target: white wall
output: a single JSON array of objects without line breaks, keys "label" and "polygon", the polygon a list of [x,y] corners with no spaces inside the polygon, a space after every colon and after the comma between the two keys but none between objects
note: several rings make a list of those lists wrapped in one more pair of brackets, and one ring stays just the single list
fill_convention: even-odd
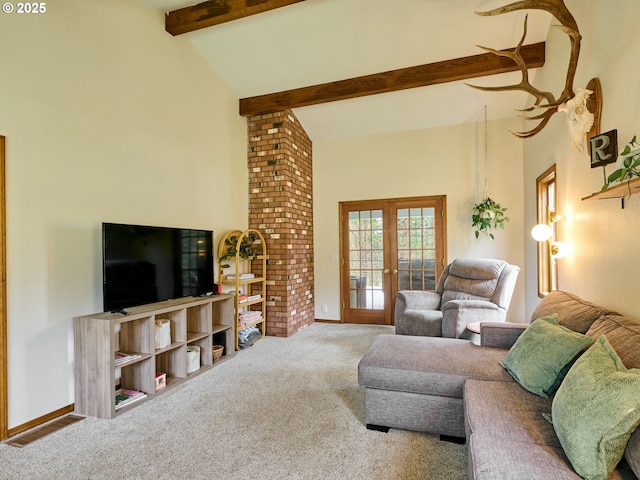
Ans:
[{"label": "white wall", "polygon": [[7,199],[9,390],[9,428],[13,427],[73,403],[73,317],[102,310],[100,229],[102,221],[213,229],[218,240],[225,231],[247,225],[246,121],[237,115],[238,101],[189,44],[187,37],[172,37],[164,31],[164,14],[129,0],[58,0],[47,3],[47,12],[40,15],[0,14],[0,43],[3,47],[0,81],[0,134],[7,136]]},{"label": "white wall", "polygon": [[[447,211],[448,261],[465,256],[502,258],[524,269],[523,242],[522,141],[514,137],[508,130],[521,130],[520,120],[508,120],[488,122],[488,163],[485,162],[484,133],[484,112],[478,112],[478,123],[451,127],[376,136],[342,141],[314,143],[314,191],[315,293],[316,319],[339,320],[339,232],[338,203],[344,201],[438,195],[447,195]],[[474,204],[483,198],[486,164],[488,164],[489,195],[508,209],[509,222],[503,231],[497,231],[495,240],[483,236],[476,240],[471,223],[471,209]],[[508,319],[515,322],[524,321],[524,272],[521,272]],[[328,312],[321,312],[321,305],[328,305]]]},{"label": "white wall", "polygon": [[[600,190],[603,184],[602,168],[591,169],[587,153],[580,154],[571,147],[564,116],[560,112],[539,135],[525,141],[525,224],[528,229],[535,223],[535,178],[553,163],[557,163],[558,211],[567,219],[559,223],[559,239],[568,243],[572,251],[568,258],[559,261],[559,288],[637,318],[640,305],[637,280],[640,263],[638,248],[640,241],[640,196],[634,196],[627,200],[623,211],[620,200],[581,201],[582,198]],[[565,3],[575,17],[583,37],[580,58],[574,87],[585,87],[591,78],[599,77],[603,92],[602,132],[618,129],[619,150],[636,134],[640,135],[640,89],[638,59],[640,55],[640,38],[636,26],[640,13],[640,3],[636,0],[616,0],[615,6],[602,0],[569,0]],[[547,63],[535,80],[537,87],[559,93],[564,83],[568,54],[568,41],[565,34],[553,28],[547,40]],[[539,301],[536,290],[535,245],[528,235],[525,240],[526,254],[526,310],[530,314]],[[606,172],[611,173],[616,167],[610,164]]]}]

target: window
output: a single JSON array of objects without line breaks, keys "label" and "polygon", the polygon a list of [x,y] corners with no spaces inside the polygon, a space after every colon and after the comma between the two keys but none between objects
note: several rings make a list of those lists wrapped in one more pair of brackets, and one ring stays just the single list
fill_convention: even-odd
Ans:
[{"label": "window", "polygon": [[556,177],[556,166],[554,165],[536,179],[537,203],[537,224],[548,224],[551,228],[551,238],[547,241],[537,242],[538,246],[537,266],[538,268],[538,293],[539,297],[543,297],[551,291],[558,289],[558,276],[557,261],[553,256],[551,252],[551,247],[556,239],[557,233],[555,219],[556,208],[557,204]]}]

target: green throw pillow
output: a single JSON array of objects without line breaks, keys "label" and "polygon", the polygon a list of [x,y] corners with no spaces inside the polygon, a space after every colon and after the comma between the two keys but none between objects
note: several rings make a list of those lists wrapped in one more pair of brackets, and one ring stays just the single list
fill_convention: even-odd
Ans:
[{"label": "green throw pillow", "polygon": [[554,429],[567,456],[576,472],[586,480],[602,480],[607,479],[622,457],[630,436],[640,423],[640,369],[627,369],[607,340],[605,336],[600,336],[594,345],[576,361],[558,390],[552,404],[552,418]]},{"label": "green throw pillow", "polygon": [[501,364],[521,386],[533,393],[545,398],[550,397],[558,388],[564,377],[580,354],[593,343],[593,339],[582,334],[570,330],[565,327],[558,325],[558,316],[554,315],[537,319],[523,332],[511,348],[505,359]]}]

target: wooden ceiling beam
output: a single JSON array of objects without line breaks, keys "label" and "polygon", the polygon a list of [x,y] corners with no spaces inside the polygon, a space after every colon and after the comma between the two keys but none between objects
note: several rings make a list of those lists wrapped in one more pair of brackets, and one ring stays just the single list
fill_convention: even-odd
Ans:
[{"label": "wooden ceiling beam", "polygon": [[[245,117],[270,113],[300,107],[408,89],[516,71],[520,71],[519,66],[509,58],[501,57],[491,53],[477,55],[448,60],[349,79],[247,98],[240,99],[240,114]],[[545,42],[521,46],[521,54],[528,68],[543,67],[545,60]]]},{"label": "wooden ceiling beam", "polygon": [[210,0],[188,7],[169,12],[165,19],[165,30],[174,36],[253,15],[297,3],[306,0]]}]

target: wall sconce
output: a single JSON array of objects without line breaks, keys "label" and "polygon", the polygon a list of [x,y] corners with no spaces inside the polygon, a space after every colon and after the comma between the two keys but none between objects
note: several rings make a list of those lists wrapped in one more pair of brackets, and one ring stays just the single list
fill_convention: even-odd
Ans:
[{"label": "wall sconce", "polygon": [[565,257],[569,254],[569,249],[567,245],[563,242],[551,242],[551,254],[553,258],[560,259]]},{"label": "wall sconce", "polygon": [[[550,241],[554,234],[554,230],[552,224],[560,220],[561,216],[554,211],[551,211],[548,216],[548,223],[541,223],[534,226],[531,231],[531,234],[534,240],[538,242],[545,242]],[[562,242],[552,241],[554,242],[550,242],[550,252],[552,257],[557,259],[566,257],[568,253],[568,246]]]},{"label": "wall sconce", "polygon": [[553,233],[552,229],[550,225],[541,223],[536,225],[532,228],[531,233],[533,239],[539,242],[547,241],[551,238]]}]

